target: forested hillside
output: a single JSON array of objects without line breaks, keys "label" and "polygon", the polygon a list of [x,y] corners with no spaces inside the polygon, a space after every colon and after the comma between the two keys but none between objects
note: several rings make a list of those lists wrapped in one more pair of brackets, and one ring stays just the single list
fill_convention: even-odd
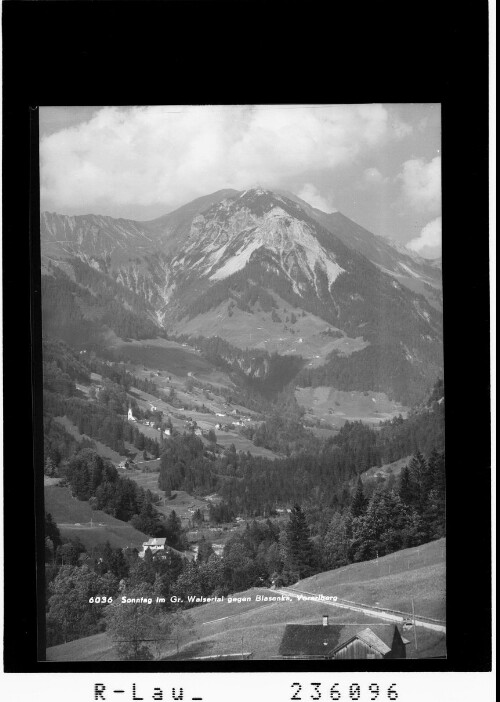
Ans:
[{"label": "forested hillside", "polygon": [[[303,577],[443,537],[445,530],[444,415],[443,383],[439,380],[428,400],[404,418],[398,417],[372,428],[360,422],[348,422],[330,438],[319,439],[302,422],[302,410],[296,402],[292,386],[285,386],[282,393],[263,396],[255,383],[224,389],[225,397],[258,406],[262,419],[240,430],[256,443],[271,447],[282,456],[271,460],[218,444],[216,434],[202,438],[189,429],[152,440],[125,418],[129,406],[139,418],[144,416],[134,394],[139,387],[153,397],[164,394],[150,377],[137,378],[122,364],[105,359],[92,352],[80,353],[61,341],[44,340],[44,409],[45,475],[68,487],[73,498],[109,514],[150,537],[165,537],[167,546],[182,552],[189,548],[188,527],[176,514],[174,501],[166,517],[159,505],[180,492],[210,501],[205,515],[198,510],[191,515],[189,524],[196,529],[205,523],[227,535],[218,553],[204,535],[197,543],[197,560],[185,560],[174,550],[153,554],[148,549],[141,559],[136,550],[97,545],[88,550],[76,539],[62,538],[50,514],[46,517],[47,643],[53,645],[103,631],[123,631],[111,608],[89,604],[89,597],[119,597],[124,587],[128,595],[165,597],[158,611],[159,621],[186,622],[184,610],[195,605],[188,596],[213,597],[262,586],[293,584]],[[97,452],[97,443],[124,453],[131,447],[149,458],[160,457],[154,491],[141,486]],[[399,477],[362,484],[359,478],[367,469],[410,456]],[[226,343],[214,340],[203,349],[224,364],[223,356],[234,352]],[[120,653],[135,659],[152,655],[150,648],[133,644]],[[56,418],[71,420],[82,440],[67,432]],[[171,593],[184,599],[184,603],[170,603]],[[190,387],[208,389],[191,377]],[[276,361],[265,355],[260,357],[272,365]],[[99,378],[99,391],[95,391],[93,378]],[[165,427],[165,417],[156,422]]]}]

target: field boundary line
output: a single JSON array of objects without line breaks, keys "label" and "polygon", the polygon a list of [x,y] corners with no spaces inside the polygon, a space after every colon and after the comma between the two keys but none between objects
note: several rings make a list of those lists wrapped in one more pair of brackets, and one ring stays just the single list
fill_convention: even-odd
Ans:
[{"label": "field boundary line", "polygon": [[[321,600],[319,599],[315,602],[318,604],[356,611],[360,612],[368,616],[378,617],[394,621],[403,622],[408,619],[413,619],[413,614],[402,612],[395,610],[384,609],[340,599],[334,600]],[[431,618],[415,616],[415,626],[421,626],[425,628],[446,633],[446,623],[441,620],[433,620],[429,621]],[[279,589],[273,591],[294,596],[298,599],[302,595],[306,595],[316,597],[320,596],[316,593],[310,593],[305,591],[288,589]]]},{"label": "field boundary line", "polygon": [[[375,605],[367,605],[342,598],[337,598],[337,601],[346,604],[365,607],[375,610],[414,617],[412,613],[399,610],[378,607]],[[414,615],[418,618],[424,620],[438,624],[446,624],[446,620],[443,620],[422,615]],[[318,594],[293,588],[288,588],[289,590],[312,596],[318,597]]]}]

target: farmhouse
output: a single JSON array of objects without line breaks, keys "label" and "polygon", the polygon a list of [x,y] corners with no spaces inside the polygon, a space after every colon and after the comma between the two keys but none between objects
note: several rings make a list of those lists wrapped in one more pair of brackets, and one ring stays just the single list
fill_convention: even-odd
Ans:
[{"label": "farmhouse", "polygon": [[132,459],[124,459],[119,463],[118,467],[123,470],[133,470],[136,466],[136,465]]},{"label": "farmhouse", "polygon": [[316,625],[287,625],[280,645],[279,654],[282,659],[324,659],[337,660],[406,658],[406,651],[405,646],[410,642],[402,637],[397,626],[392,624],[371,625],[353,634],[351,627],[328,624],[328,616],[323,614],[323,623]]},{"label": "farmhouse", "polygon": [[147,542],[143,542],[142,546],[142,550],[139,554],[139,557],[144,558],[145,553],[148,548],[154,553],[165,550],[166,538],[150,538]]}]

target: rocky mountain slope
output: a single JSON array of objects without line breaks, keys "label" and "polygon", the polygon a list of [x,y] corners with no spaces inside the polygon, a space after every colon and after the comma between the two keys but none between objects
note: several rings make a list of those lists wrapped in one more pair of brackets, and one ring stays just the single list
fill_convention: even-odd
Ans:
[{"label": "rocky mountain slope", "polygon": [[368,232],[338,212],[328,215],[287,194],[257,188],[240,192],[226,190],[201,198],[159,219],[148,222],[136,222],[93,215],[74,217],[45,213],[41,214],[42,270],[46,277],[64,282],[83,318],[108,323],[107,306],[120,304],[127,314],[175,333],[220,337],[240,349],[253,348],[301,356],[308,371],[301,380],[311,385],[333,382],[349,385],[358,365],[363,368],[361,385],[402,395],[414,394],[436,377],[441,366],[442,317],[437,308],[440,271]]},{"label": "rocky mountain slope", "polygon": [[436,261],[431,261],[424,259],[397,242],[391,241],[384,237],[375,235],[346,217],[341,212],[325,213],[310,205],[291,193],[283,192],[286,196],[300,204],[303,209],[315,220],[351,248],[362,254],[383,271],[394,277],[403,285],[411,290],[424,295],[432,305],[441,311],[442,307],[441,287],[442,283],[440,258]]}]

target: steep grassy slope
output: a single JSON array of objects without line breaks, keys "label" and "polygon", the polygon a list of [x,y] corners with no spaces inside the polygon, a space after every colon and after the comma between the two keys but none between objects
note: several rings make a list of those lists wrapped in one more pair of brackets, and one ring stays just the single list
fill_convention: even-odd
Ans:
[{"label": "steep grassy slope", "polygon": [[88,502],[73,498],[68,488],[50,486],[45,488],[45,511],[50,513],[57,523],[63,537],[73,539],[77,538],[89,549],[95,546],[105,544],[108,540],[113,548],[123,548],[130,547],[141,548],[143,542],[147,541],[149,537],[135,529],[129,524],[98,510],[92,510]]},{"label": "steep grassy slope", "polygon": [[[276,592],[263,588],[255,588],[233,596],[232,602],[227,598],[221,603],[210,603],[188,610],[194,626],[185,636],[182,650],[178,656],[172,648],[165,649],[165,658],[183,660],[203,656],[227,655],[241,652],[252,653],[252,659],[260,660],[274,658],[277,654],[286,624],[319,624],[324,613],[329,615],[329,624],[343,626],[349,633],[374,624],[388,624],[387,620],[323,604],[317,601],[257,601],[257,597],[276,597]],[[317,594],[333,595],[367,605],[411,611],[411,599],[414,598],[416,615],[445,620],[445,539],[411,549],[407,549],[374,561],[350,565],[334,571],[325,572],[299,582],[294,588]],[[116,660],[110,640],[104,634],[48,649],[48,660]],[[446,655],[446,635],[417,626],[417,651],[412,631],[404,635],[411,641],[407,648],[407,658]]]},{"label": "steep grassy slope", "polygon": [[370,605],[407,612],[411,612],[411,602],[414,598],[415,614],[442,620],[446,620],[445,597],[445,538],[418,547],[402,550],[376,560],[354,564],[329,572],[318,574],[302,581],[293,587],[318,594],[335,595],[341,598]]}]

